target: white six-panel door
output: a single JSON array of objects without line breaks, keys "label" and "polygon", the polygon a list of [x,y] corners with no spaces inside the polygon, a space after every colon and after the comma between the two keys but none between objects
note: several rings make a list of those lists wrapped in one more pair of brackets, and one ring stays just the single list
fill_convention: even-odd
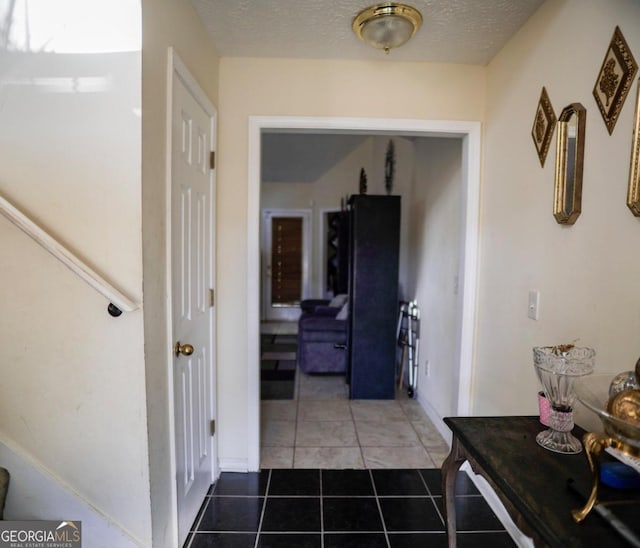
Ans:
[{"label": "white six-panel door", "polygon": [[210,152],[212,148],[213,126],[211,118],[179,76],[174,73],[172,88],[171,214],[173,355],[177,501],[179,542],[183,543],[212,482],[214,441],[212,432],[214,385],[213,303],[211,291],[213,287],[213,176],[210,165]]}]

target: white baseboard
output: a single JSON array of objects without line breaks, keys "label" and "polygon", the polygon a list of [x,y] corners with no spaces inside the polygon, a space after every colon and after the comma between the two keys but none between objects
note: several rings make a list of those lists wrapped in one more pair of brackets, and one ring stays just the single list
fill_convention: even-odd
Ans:
[{"label": "white baseboard", "polygon": [[452,434],[450,430],[443,421],[443,418],[427,399],[418,392],[417,400],[428,417],[449,446],[451,448]]},{"label": "white baseboard", "polygon": [[219,463],[220,471],[223,472],[245,472],[245,473],[249,471],[248,460],[246,459],[230,459],[220,458]]},{"label": "white baseboard", "polygon": [[146,546],[143,542],[94,506],[54,473],[37,461],[22,448],[8,440],[0,439],[0,464],[9,471],[10,481],[4,514],[4,519],[8,521],[37,520],[65,520],[82,522],[82,537],[83,545],[98,548],[109,548],[116,547],[129,548]]}]

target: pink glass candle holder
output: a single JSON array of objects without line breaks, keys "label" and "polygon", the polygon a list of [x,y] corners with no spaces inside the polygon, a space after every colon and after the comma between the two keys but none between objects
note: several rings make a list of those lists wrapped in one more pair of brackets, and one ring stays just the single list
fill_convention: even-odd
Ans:
[{"label": "pink glass candle holder", "polygon": [[590,348],[580,348],[569,345],[565,347],[537,347],[533,348],[534,362],[537,375],[542,385],[550,407],[549,421],[549,429],[539,433],[536,439],[537,443],[543,447],[554,452],[572,454],[579,453],[582,449],[582,443],[570,433],[574,427],[573,416],[573,407],[576,397],[573,388],[573,383],[575,379],[593,372],[595,359],[595,351]]}]

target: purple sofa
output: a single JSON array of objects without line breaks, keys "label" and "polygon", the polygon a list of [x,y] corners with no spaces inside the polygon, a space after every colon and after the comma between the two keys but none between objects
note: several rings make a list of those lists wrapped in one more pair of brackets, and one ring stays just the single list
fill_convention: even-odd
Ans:
[{"label": "purple sofa", "polygon": [[301,301],[300,306],[303,313],[313,313],[317,307],[322,306],[329,306],[331,301],[328,299],[306,299]]},{"label": "purple sofa", "polygon": [[337,318],[341,308],[320,305],[315,307],[313,312],[304,312],[300,317],[298,324],[298,363],[301,370],[306,373],[346,373],[347,365],[347,320]]}]

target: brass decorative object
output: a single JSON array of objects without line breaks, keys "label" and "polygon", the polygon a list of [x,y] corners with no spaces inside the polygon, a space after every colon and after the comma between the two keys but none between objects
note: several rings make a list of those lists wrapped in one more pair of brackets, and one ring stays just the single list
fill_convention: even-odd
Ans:
[{"label": "brass decorative object", "polygon": [[[609,377],[597,376],[582,380],[575,384],[578,399],[588,408],[597,414],[603,425],[604,433],[586,433],[582,439],[592,476],[592,487],[588,499],[583,507],[572,511],[572,517],[577,522],[582,522],[598,502],[598,493],[600,481],[600,458],[603,450],[612,449],[625,457],[640,458],[640,389],[619,387],[617,380],[623,374],[619,374],[608,384]],[[639,362],[636,369],[634,386],[639,386]],[[631,371],[623,376],[634,375]]]},{"label": "brass decorative object", "polygon": [[616,27],[593,90],[593,94],[610,135],[612,133],[638,67],[636,62],[619,28]]},{"label": "brass decorative object", "polygon": [[420,27],[423,21],[421,13],[411,6],[396,2],[385,2],[368,7],[357,14],[352,23],[352,28],[357,37],[377,49],[382,49],[386,54],[392,49],[403,45],[415,34]]},{"label": "brass decorative object", "polygon": [[545,160],[548,152],[557,120],[547,92],[543,86],[537,107],[531,134],[537,151],[541,166],[544,167]]},{"label": "brass decorative object", "polygon": [[584,146],[586,119],[586,109],[579,103],[572,103],[563,109],[557,123],[558,129],[555,174],[554,203],[553,212],[556,221],[560,224],[574,224],[581,212],[581,205],[583,170]]},{"label": "brass decorative object", "polygon": [[627,205],[635,216],[640,216],[640,79],[638,81],[632,140],[630,169],[628,190],[627,201]]}]

